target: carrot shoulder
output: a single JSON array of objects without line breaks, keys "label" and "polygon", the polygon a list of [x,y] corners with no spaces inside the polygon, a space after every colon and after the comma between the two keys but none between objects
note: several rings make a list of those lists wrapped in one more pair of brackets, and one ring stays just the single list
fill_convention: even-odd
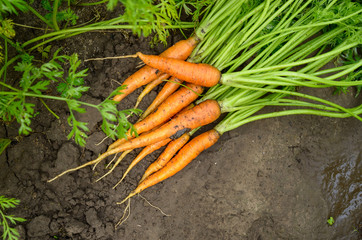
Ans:
[{"label": "carrot shoulder", "polygon": [[[156,79],[161,73],[156,69],[148,66],[144,66],[136,72],[127,78],[122,84],[125,85],[125,89],[121,90],[121,94],[115,96],[112,100],[119,102],[136,89]],[[170,58],[174,58],[179,59],[186,60],[198,43],[198,39],[195,37],[191,37],[189,38],[178,42],[160,54],[160,56]]]},{"label": "carrot shoulder", "polygon": [[146,55],[139,52],[136,55],[146,64],[151,67],[156,68],[161,71],[169,74],[184,81],[207,87],[211,87],[219,83],[221,76],[221,72],[216,68],[208,64],[200,63],[193,63],[178,59],[174,59],[160,56],[152,55]]},{"label": "carrot shoulder", "polygon": [[213,129],[197,136],[193,139],[180,150],[179,153],[162,168],[158,171],[148,177],[140,183],[134,191],[132,191],[126,199],[121,202],[123,202],[129,198],[158,183],[172,176],[183,169],[186,166],[194,159],[203,151],[215,144],[219,140],[220,134],[215,130]]}]

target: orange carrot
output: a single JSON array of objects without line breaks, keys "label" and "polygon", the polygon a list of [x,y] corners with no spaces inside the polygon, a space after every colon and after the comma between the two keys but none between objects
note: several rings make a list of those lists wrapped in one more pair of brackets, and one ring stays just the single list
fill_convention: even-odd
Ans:
[{"label": "orange carrot", "polygon": [[146,170],[140,181],[141,182],[149,176],[155,172],[156,172],[165,166],[170,159],[178,152],[178,150],[186,144],[190,138],[190,132],[183,134],[181,137],[174,140],[168,144],[168,145],[162,153],[157,159],[157,160],[152,163]]},{"label": "orange carrot", "polygon": [[193,139],[181,149],[179,153],[162,168],[158,171],[148,177],[139,184],[136,189],[131,192],[121,203],[122,203],[131,197],[156,184],[172,176],[183,169],[186,166],[202,152],[216,143],[220,136],[220,134],[215,130],[213,129],[198,136]]},{"label": "orange carrot", "polygon": [[[125,89],[121,90],[121,94],[115,96],[112,100],[119,102],[127,96],[136,89],[150,82],[158,77],[161,73],[156,69],[148,66],[144,66],[125,80],[123,83],[126,87]],[[179,59],[186,60],[196,46],[199,40],[195,37],[190,37],[190,38],[178,42],[160,54],[161,57],[175,58]]]},{"label": "orange carrot", "polygon": [[169,78],[170,75],[166,74],[167,73],[162,73],[161,75],[151,82],[146,85],[146,86],[138,97],[135,105],[134,108],[138,108],[138,106],[144,97],[150,92],[157,86],[162,83],[165,79]]},{"label": "orange carrot", "polygon": [[171,140],[171,138],[167,138],[167,139],[161,141],[147,146],[143,149],[131,163],[123,175],[123,176],[119,182],[112,188],[114,188],[120,183],[121,183],[126,176],[133,167],[144,158],[151,153],[155,151],[169,143]]},{"label": "orange carrot", "polygon": [[[97,164],[104,159],[109,156],[118,152],[111,149],[112,150],[108,150],[97,158],[82,165],[74,168],[69,169],[59,174],[53,178],[47,181],[49,182],[53,181],[67,173],[69,173],[80,169],[90,165]],[[119,158],[114,165],[111,170],[110,169],[107,173],[97,180],[98,181],[112,172],[115,168],[125,156],[126,155],[134,148],[130,147],[132,148],[127,149]],[[174,139],[178,138],[184,133],[190,130],[188,129],[181,129],[177,131],[172,135],[172,134],[169,136],[170,139]],[[192,103],[180,111],[180,113],[176,115],[178,117],[179,115],[188,113],[191,110],[193,110],[193,103]],[[140,138],[144,137],[148,138],[149,134],[150,134],[161,128],[163,126],[159,126],[154,129],[154,130],[143,133],[140,137]],[[158,142],[159,141],[153,141],[151,144]],[[149,144],[146,144],[141,147],[148,145]],[[168,138],[168,137],[165,137],[165,139]],[[163,140],[162,138],[160,141]]]},{"label": "orange carrot", "polygon": [[200,63],[193,63],[178,59],[173,59],[165,57],[153,55],[146,55],[139,52],[136,55],[147,65],[158,69],[163,72],[170,74],[170,75],[185,81],[193,83],[200,86],[211,87],[217,84],[220,80],[221,76],[221,72],[216,68],[208,64]]},{"label": "orange carrot", "polygon": [[[201,94],[204,88],[193,84],[187,84],[186,87],[183,87],[170,96],[158,107],[156,111],[151,114],[143,120],[134,124],[133,126],[137,133],[140,134],[144,132],[148,131],[160,125],[168,120],[188,105],[198,98],[199,94]],[[110,145],[108,149],[112,149],[121,144],[128,141],[124,139],[119,139]],[[127,134],[127,139],[129,140],[133,138],[130,129]]]},{"label": "orange carrot", "polygon": [[177,90],[182,82],[183,81],[173,77],[172,77],[169,82],[166,83],[162,89],[158,94],[151,104],[142,114],[139,119],[139,120],[143,120],[146,117],[152,112],[173,93]]},{"label": "orange carrot", "polygon": [[190,130],[210,123],[214,121],[219,117],[221,113],[221,109],[219,103],[215,100],[207,100],[202,102],[191,109],[179,114],[174,118],[167,122],[157,129],[151,132],[130,140],[113,149],[109,150],[98,157],[95,161],[99,161],[107,157],[116,153],[149,145],[158,142],[167,138],[176,138],[180,136],[184,133]]}]

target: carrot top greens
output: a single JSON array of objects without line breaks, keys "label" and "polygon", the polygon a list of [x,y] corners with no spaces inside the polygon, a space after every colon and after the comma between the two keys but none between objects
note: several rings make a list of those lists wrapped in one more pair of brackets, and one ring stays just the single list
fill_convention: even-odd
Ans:
[{"label": "carrot top greens", "polygon": [[[347,109],[332,102],[317,97],[295,92],[298,87],[326,88],[335,87],[344,91],[349,87],[357,87],[357,95],[362,87],[361,74],[362,61],[358,55],[358,51],[361,47],[361,34],[362,8],[360,4],[349,0],[337,1],[277,1],[252,1],[255,5],[246,12],[239,14],[231,15],[229,19],[221,22],[223,31],[216,29],[202,41],[192,54],[192,61],[208,63],[216,67],[223,72],[220,84],[209,89],[199,102],[209,99],[217,99],[220,103],[224,112],[230,112],[225,119],[220,122],[216,128],[221,133],[231,130],[248,122],[264,118],[296,114],[309,114],[334,117],[347,117],[352,116],[362,121],[360,116],[362,106]],[[253,115],[266,106],[286,106],[298,108],[262,115]],[[249,1],[241,1],[240,8],[246,7]],[[332,61],[336,64],[326,69],[325,65]],[[212,34],[220,36],[217,40]]]}]

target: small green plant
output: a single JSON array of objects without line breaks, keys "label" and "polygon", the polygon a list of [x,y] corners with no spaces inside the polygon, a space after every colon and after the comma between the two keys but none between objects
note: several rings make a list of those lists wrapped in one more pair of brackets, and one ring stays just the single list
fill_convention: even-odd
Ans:
[{"label": "small green plant", "polygon": [[11,142],[11,141],[10,139],[0,138],[0,156],[2,153]]},{"label": "small green plant", "polygon": [[169,29],[165,27],[172,27],[182,25],[181,18],[182,11],[188,15],[192,16],[194,22],[198,21],[203,9],[215,0],[162,0],[158,1],[150,0],[140,0],[136,1],[132,0],[109,0],[107,4],[108,10],[112,10],[120,3],[124,6],[125,10],[124,14],[122,15],[132,27],[133,33],[140,35],[149,36],[152,32],[156,33],[154,41],[160,41],[166,43],[166,39],[169,35]]},{"label": "small green plant", "polygon": [[[60,49],[54,53],[51,60],[39,66],[33,65],[33,57],[27,54],[21,55],[21,61],[13,68],[22,74],[18,88],[14,87],[0,81],[0,85],[8,89],[0,92],[0,119],[6,122],[10,122],[16,120],[19,124],[19,134],[27,135],[32,131],[31,126],[31,120],[39,113],[35,111],[35,104],[27,100],[30,98],[51,99],[63,101],[67,104],[69,111],[68,123],[72,128],[67,139],[74,137],[76,143],[81,146],[85,146],[88,130],[87,123],[78,121],[75,116],[74,112],[86,113],[84,106],[96,108],[100,113],[103,119],[102,126],[103,131],[111,138],[124,137],[128,129],[133,125],[129,123],[126,116],[131,113],[139,113],[139,110],[134,109],[118,111],[116,103],[109,98],[117,94],[121,87],[116,89],[107,99],[97,105],[79,101],[79,99],[89,88],[84,85],[84,78],[88,69],[78,70],[81,63],[76,53],[70,56],[62,55],[58,55]],[[60,94],[60,96],[45,95],[44,92],[48,90],[51,83],[58,83],[57,90]],[[54,116],[58,118],[56,114],[48,108],[46,104],[43,102],[45,106]],[[64,72],[62,64],[68,67],[68,73]]]},{"label": "small green plant", "polygon": [[330,217],[327,221],[327,222],[331,227],[334,223],[335,222],[333,217]]},{"label": "small green plant", "polygon": [[69,23],[74,26],[77,22],[78,18],[79,18],[70,7],[70,2],[74,2],[72,1],[68,1],[68,8],[64,10],[58,11],[58,9],[62,1],[58,0],[53,0],[53,5],[50,0],[41,0],[41,4],[44,9],[48,11],[48,12],[44,17],[49,21],[47,22],[52,22],[53,28],[56,30],[60,30],[58,24],[62,22],[66,22],[65,26],[63,27],[66,28],[67,27]]},{"label": "small green plant", "polygon": [[8,239],[9,240],[16,240],[19,238],[19,234],[17,230],[14,228],[9,225],[11,224],[16,226],[17,222],[22,222],[26,221],[26,219],[18,217],[14,217],[13,215],[7,215],[5,214],[5,210],[11,208],[15,208],[20,202],[20,200],[12,198],[7,198],[3,196],[0,196],[0,213],[1,217],[0,222],[0,226],[2,226],[3,233],[2,235],[2,239],[4,240]]}]

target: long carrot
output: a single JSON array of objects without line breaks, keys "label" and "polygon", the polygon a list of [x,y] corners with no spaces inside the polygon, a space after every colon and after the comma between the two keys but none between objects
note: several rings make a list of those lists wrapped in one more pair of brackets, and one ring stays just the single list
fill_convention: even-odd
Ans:
[{"label": "long carrot", "polygon": [[163,140],[169,138],[174,139],[178,138],[184,134],[184,133],[196,128],[203,126],[212,122],[216,120],[221,114],[221,110],[220,106],[218,102],[214,100],[206,100],[192,108],[179,113],[172,119],[166,123],[154,130],[143,134],[136,138],[129,140],[113,149],[108,150],[95,159],[82,165],[65,171],[53,178],[47,181],[49,182],[53,181],[63,175],[67,173],[75,171],[87,166],[92,165],[98,163],[102,160],[111,155],[121,152],[137,148],[146,146]]},{"label": "long carrot", "polygon": [[142,114],[139,119],[139,120],[143,120],[145,118],[151,113],[163,102],[172,94],[178,89],[180,85],[183,81],[178,79],[174,77],[171,77],[170,81],[167,82],[161,90],[153,101],[148,107]]},{"label": "long carrot", "polygon": [[162,83],[162,82],[170,77],[170,75],[165,73],[162,73],[161,75],[154,80],[147,84],[141,93],[138,97],[135,105],[134,108],[138,108],[138,107],[140,103],[146,95],[150,92],[157,86]]},{"label": "long carrot", "polygon": [[146,146],[137,156],[131,163],[123,175],[121,179],[113,188],[114,188],[120,183],[121,183],[126,176],[135,165],[148,155],[164,146],[169,143],[172,139],[170,137],[159,142]]},{"label": "long carrot", "polygon": [[179,114],[174,118],[167,122],[157,129],[151,132],[130,140],[113,149],[109,150],[98,157],[95,161],[99,161],[107,157],[116,153],[121,152],[128,150],[146,146],[160,141],[170,137],[173,138],[173,137],[177,138],[187,131],[210,123],[216,120],[221,114],[221,109],[219,104],[217,101],[209,99],[184,112]]},{"label": "long carrot", "polygon": [[[119,102],[127,96],[136,89],[150,82],[158,77],[161,73],[156,69],[149,66],[144,66],[125,80],[122,85],[127,85],[125,89],[121,90],[121,94],[115,96],[112,100]],[[181,59],[186,60],[196,46],[199,41],[197,37],[192,37],[178,42],[160,54],[160,56],[164,57]]]},{"label": "long carrot", "polygon": [[127,200],[133,196],[154,185],[172,176],[183,169],[186,166],[202,152],[216,143],[220,136],[220,134],[215,130],[213,129],[197,136],[193,139],[181,149],[179,153],[162,168],[158,171],[148,177],[139,184],[136,189],[131,192],[120,204]]},{"label": "long carrot", "polygon": [[170,142],[162,153],[157,159],[157,160],[152,163],[146,170],[140,181],[141,182],[149,176],[155,172],[156,172],[165,166],[169,161],[178,151],[181,148],[187,143],[190,138],[190,132],[183,134],[181,137],[174,140]]},{"label": "long carrot", "polygon": [[[134,128],[138,134],[148,131],[160,125],[168,120],[176,114],[186,107],[196,99],[197,99],[202,92],[203,91],[203,87],[192,84],[187,84],[186,87],[183,87],[170,96],[158,107],[156,111],[151,114],[143,120],[134,124]],[[116,141],[109,146],[109,150],[114,148],[128,141],[123,138]],[[127,134],[127,139],[129,140],[133,138],[130,130]]]},{"label": "long carrot", "polygon": [[146,55],[139,52],[136,54],[146,65],[156,68],[161,71],[175,77],[185,81],[193,83],[200,86],[211,87],[219,83],[221,76],[221,72],[216,68],[208,64],[202,63],[193,63],[178,59],[174,59],[160,56],[152,55]]}]

